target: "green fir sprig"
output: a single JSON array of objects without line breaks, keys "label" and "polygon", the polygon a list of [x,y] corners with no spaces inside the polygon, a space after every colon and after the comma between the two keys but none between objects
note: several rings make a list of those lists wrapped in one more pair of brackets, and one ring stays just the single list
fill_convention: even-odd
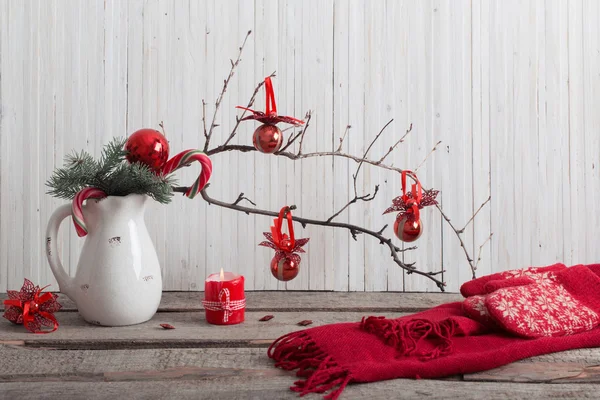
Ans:
[{"label": "green fir sprig", "polygon": [[102,190],[109,196],[125,196],[129,194],[146,194],[160,203],[166,204],[170,202],[173,195],[172,186],[176,183],[172,175],[164,176],[157,174],[147,165],[140,163],[129,163],[126,159],[127,152],[124,148],[126,139],[122,138],[115,138],[104,147],[100,158],[97,162],[87,151],[73,152],[65,157],[65,165],[61,168],[57,168],[46,183],[50,189],[47,193],[55,197],[72,200],[79,191],[87,187],[94,187]]}]

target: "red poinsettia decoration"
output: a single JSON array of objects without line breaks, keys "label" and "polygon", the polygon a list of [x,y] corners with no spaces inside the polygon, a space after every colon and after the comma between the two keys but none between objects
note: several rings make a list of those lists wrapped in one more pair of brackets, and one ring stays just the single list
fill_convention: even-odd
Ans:
[{"label": "red poinsettia decoration", "polygon": [[[259,246],[263,246],[271,248],[276,251],[274,258],[278,261],[284,257],[288,257],[294,260],[299,264],[301,260],[299,253],[307,253],[302,247],[307,244],[310,239],[309,238],[295,239],[295,245],[288,251],[285,246],[280,243],[278,243],[274,240],[273,235],[269,232],[263,232],[263,234],[267,239],[269,241],[264,241],[259,244]],[[282,236],[283,243],[290,243],[288,235],[284,233]]]},{"label": "red poinsettia decoration", "polygon": [[[51,293],[41,293],[47,286],[43,288],[36,286],[28,279],[24,279],[24,283],[20,292],[9,290],[7,292],[9,298],[3,302],[6,307],[3,317],[16,324],[23,324],[25,328],[34,333],[47,333],[54,332],[58,327],[58,323],[53,314],[61,309],[62,307],[57,300],[58,295]],[[42,327],[51,327],[53,330],[42,330]]]},{"label": "red poinsettia decoration", "polygon": [[[426,190],[422,190],[420,183],[413,172],[409,171],[402,171],[402,186],[403,194],[393,199],[390,207],[385,210],[383,214],[394,212],[400,212],[397,216],[397,220],[407,217],[417,219],[419,219],[419,210],[425,207],[438,204],[436,198],[440,191],[434,189]],[[411,191],[406,192],[406,175],[411,174],[417,182],[411,186]]]},{"label": "red poinsettia decoration", "polygon": [[[306,253],[302,247],[308,243],[309,238],[295,239],[293,227],[291,210],[286,206],[281,209],[278,218],[274,219],[274,224],[271,228],[271,232],[265,232],[263,233],[267,240],[260,243],[259,245],[271,248],[276,251],[274,256],[271,261],[270,268],[274,277],[282,281],[287,281],[296,277],[299,271],[299,267],[301,260],[299,253]],[[284,217],[288,222],[288,226],[289,236],[281,231]]]},{"label": "red poinsettia decoration", "polygon": [[296,125],[304,124],[304,121],[288,116],[281,116],[277,115],[277,110],[273,87],[270,76],[264,80],[266,95],[266,105],[265,112],[253,110],[249,108],[239,106],[235,107],[237,108],[252,112],[253,114],[243,118],[240,120],[257,120],[264,124],[274,125],[280,122]]}]

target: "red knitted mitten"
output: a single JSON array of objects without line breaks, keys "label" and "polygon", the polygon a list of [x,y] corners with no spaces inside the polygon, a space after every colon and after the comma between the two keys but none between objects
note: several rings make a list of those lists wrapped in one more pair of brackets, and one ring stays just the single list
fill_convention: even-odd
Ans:
[{"label": "red knitted mitten", "polygon": [[600,276],[591,268],[581,265],[577,265],[556,273],[554,279],[546,279],[529,285],[501,288],[485,297],[485,304],[491,317],[505,330],[519,336],[531,338],[546,336],[564,336],[590,330],[600,323]]},{"label": "red knitted mitten", "polygon": [[[464,297],[468,297],[476,295],[484,295],[502,287],[521,285],[532,283],[536,283],[548,279],[552,279],[556,272],[562,271],[567,268],[564,264],[558,263],[544,267],[531,267],[506,271],[488,275],[466,282],[461,286],[460,291]],[[508,279],[512,282],[501,282]]]},{"label": "red knitted mitten", "polygon": [[474,295],[464,300],[462,304],[462,309],[466,316],[479,322],[487,326],[495,325],[485,305],[485,295]]}]

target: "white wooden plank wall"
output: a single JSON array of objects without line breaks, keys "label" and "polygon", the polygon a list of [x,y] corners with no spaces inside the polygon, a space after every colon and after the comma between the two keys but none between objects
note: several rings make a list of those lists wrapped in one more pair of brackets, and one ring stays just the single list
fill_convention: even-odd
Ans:
[{"label": "white wooden plank wall", "polygon": [[[360,156],[381,127],[392,118],[394,122],[370,152],[376,159],[413,124],[413,133],[387,160],[396,166],[415,169],[440,139],[443,144],[417,171],[425,186],[440,188],[443,208],[459,228],[491,193],[492,200],[465,232],[464,239],[469,252],[475,256],[491,230],[495,236],[481,252],[479,274],[530,265],[587,263],[600,260],[600,176],[600,113],[600,4],[595,1],[412,1],[132,0],[128,1],[0,0],[0,292],[19,287],[25,276],[40,284],[55,283],[45,259],[42,242],[47,220],[61,202],[45,194],[44,182],[70,149],[86,149],[97,156],[110,137],[127,135],[142,127],[156,127],[163,120],[173,152],[203,145],[201,99],[207,100],[207,115],[212,116],[215,100],[246,32],[252,30],[242,61],[221,105],[213,144],[225,138],[235,123],[236,105],[246,104],[257,82],[276,70],[275,92],[281,113],[302,117],[310,108],[314,115],[304,145],[305,152],[335,149],[347,124],[352,126],[343,150]],[[405,274],[390,260],[388,250],[367,236],[354,242],[348,232],[320,227],[298,228],[298,235],[312,237],[298,278],[286,284],[276,281],[267,269],[272,252],[256,246],[271,223],[271,218],[249,216],[207,205],[200,199],[176,198],[170,206],[151,205],[146,218],[163,267],[165,290],[202,290],[205,276],[222,268],[245,274],[247,290],[429,291],[438,289],[425,278]],[[299,215],[326,219],[353,195],[351,177],[357,165],[346,159],[314,158],[298,162],[272,156],[231,153],[216,155],[210,195],[231,202],[242,191],[262,207],[273,209],[296,203]],[[444,268],[448,289],[454,291],[471,275],[457,238],[435,209],[422,213],[426,231],[418,243],[419,249],[403,256],[426,271]],[[399,175],[375,168],[364,168],[358,182],[359,190],[367,194],[379,183],[381,192],[373,202],[354,206],[338,218],[377,230],[395,217],[380,214],[400,191]],[[63,224],[63,262],[74,272],[82,243],[70,225]],[[249,144],[256,123],[243,123],[234,143]],[[198,169],[192,167],[180,173],[180,182],[191,183]],[[262,92],[256,106],[263,107]]]}]

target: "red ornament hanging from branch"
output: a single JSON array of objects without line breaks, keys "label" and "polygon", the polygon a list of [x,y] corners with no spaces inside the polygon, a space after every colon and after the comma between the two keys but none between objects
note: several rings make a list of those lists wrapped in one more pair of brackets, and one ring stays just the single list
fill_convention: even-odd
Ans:
[{"label": "red ornament hanging from branch", "polygon": [[[290,208],[286,206],[280,210],[278,218],[274,219],[274,226],[271,226],[271,232],[265,232],[263,233],[267,240],[260,243],[259,246],[265,246],[277,251],[271,261],[270,266],[271,271],[274,277],[282,281],[288,281],[294,278],[298,275],[301,258],[298,253],[306,253],[302,247],[308,243],[309,238],[295,239],[292,216]],[[289,236],[282,232],[283,218],[287,219]]]},{"label": "red ornament hanging from branch", "polygon": [[[45,288],[40,288],[27,279],[24,279],[24,284],[19,292],[10,290],[7,291],[8,299],[4,300],[5,310],[3,317],[15,324],[23,324],[26,329],[34,333],[48,333],[53,332],[57,329],[59,325],[53,314],[61,309],[62,306],[58,303],[57,299],[58,295],[51,293],[41,293]],[[42,327],[48,327],[52,330],[43,330]]]},{"label": "red ornament hanging from branch", "polygon": [[[435,199],[440,191],[431,189],[423,191],[420,182],[415,174],[411,171],[405,171],[401,172],[402,186],[402,195],[393,199],[392,206],[385,210],[383,214],[394,212],[398,212],[394,226],[394,234],[401,240],[405,242],[411,242],[415,241],[422,235],[423,229],[422,223],[420,217],[420,209],[429,206],[438,204]],[[407,192],[406,187],[406,178],[408,174],[417,182],[411,185],[411,190]]]},{"label": "red ornament hanging from branch", "polygon": [[281,116],[277,115],[277,110],[274,92],[271,79],[269,76],[264,80],[266,96],[266,104],[265,113],[240,106],[235,107],[237,108],[252,112],[253,114],[243,118],[240,120],[255,120],[264,123],[256,129],[253,135],[253,145],[260,152],[269,154],[274,153],[280,150],[283,143],[283,134],[276,124],[281,122],[291,124],[297,126],[305,123],[304,121],[288,116]]}]

